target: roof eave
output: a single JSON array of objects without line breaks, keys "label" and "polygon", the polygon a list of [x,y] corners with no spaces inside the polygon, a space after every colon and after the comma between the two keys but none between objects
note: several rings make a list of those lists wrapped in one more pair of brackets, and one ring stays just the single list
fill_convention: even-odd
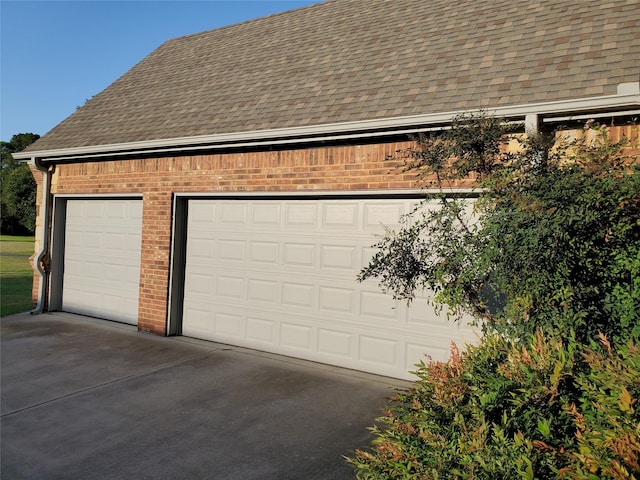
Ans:
[{"label": "roof eave", "polygon": [[462,111],[446,112],[319,125],[239,132],[122,143],[14,153],[14,158],[21,160],[38,159],[45,162],[76,161],[93,158],[162,153],[197,151],[207,149],[238,148],[266,145],[281,145],[355,138],[367,138],[386,135],[395,135],[423,131],[430,128],[446,126],[455,116],[484,112],[498,117],[524,121],[527,116],[535,115],[543,117],[547,120],[557,117],[564,120],[593,113],[626,112],[640,108],[640,81],[627,84],[621,84],[616,95],[593,97]]}]

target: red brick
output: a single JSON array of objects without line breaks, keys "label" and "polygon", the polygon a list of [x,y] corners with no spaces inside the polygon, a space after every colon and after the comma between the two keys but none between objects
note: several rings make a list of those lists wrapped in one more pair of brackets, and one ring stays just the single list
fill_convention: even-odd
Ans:
[{"label": "red brick", "polygon": [[[162,335],[166,333],[166,326],[172,217],[172,194],[195,192],[203,193],[238,192],[299,192],[303,191],[413,189],[420,187],[414,175],[400,173],[400,162],[389,158],[401,150],[411,147],[414,143],[407,141],[380,144],[341,146],[280,151],[198,155],[187,157],[170,157],[68,164],[57,166],[56,177],[52,190],[54,194],[119,194],[126,193],[143,194],[143,203],[139,322],[139,329]],[[637,146],[640,127],[636,126],[610,127],[615,139],[624,136],[635,139]],[[473,186],[473,180],[456,182],[459,187]],[[37,293],[38,280],[36,275],[33,286],[34,301]],[[41,175],[34,170],[34,176],[41,186]]]}]

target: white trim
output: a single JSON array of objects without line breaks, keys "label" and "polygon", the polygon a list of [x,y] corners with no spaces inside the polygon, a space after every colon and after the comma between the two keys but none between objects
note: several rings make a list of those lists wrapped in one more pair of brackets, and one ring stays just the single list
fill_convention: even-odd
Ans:
[{"label": "white trim", "polygon": [[[618,95],[611,95],[491,108],[462,111],[455,111],[409,116],[308,126],[248,131],[210,135],[206,135],[124,143],[89,146],[27,152],[14,154],[15,159],[24,159],[36,157],[50,161],[72,160],[87,156],[104,156],[116,154],[154,153],[209,148],[233,148],[268,144],[272,145],[369,136],[378,136],[424,130],[426,126],[446,125],[456,116],[465,113],[469,114],[483,112],[500,117],[524,119],[527,115],[545,115],[576,114],[605,109],[616,110],[640,105],[640,94],[632,93],[625,93]],[[622,92],[633,91],[633,89],[625,87]],[[409,127],[415,127],[414,129],[397,131]],[[382,130],[375,132],[365,132],[368,130]],[[338,134],[352,134],[347,137]]]},{"label": "white trim", "polygon": [[116,193],[112,194],[106,193],[94,194],[54,194],[54,199],[63,199],[67,200],[80,199],[91,199],[102,200],[110,198],[117,199],[136,199],[143,200],[143,193],[139,192],[133,192],[131,193]]},{"label": "white trim", "polygon": [[[129,156],[137,153],[152,154],[167,154],[186,151],[193,152],[204,150],[267,146],[286,145],[312,141],[319,142],[380,137],[382,136],[417,133],[436,129],[438,128],[416,128],[408,130],[373,132],[315,137],[300,137],[285,139],[268,140],[258,141],[249,141],[237,143],[224,143],[206,144],[191,146],[183,146],[167,147],[152,149],[142,149],[114,151],[103,153],[89,154],[91,153],[80,153],[75,155],[57,156],[48,157],[46,160],[50,162],[72,161],[85,160],[87,157],[95,159],[105,157],[112,158],[115,156]],[[51,152],[62,152],[57,150]],[[168,139],[166,143],[171,143]]]},{"label": "white trim", "polygon": [[540,116],[538,114],[529,114],[525,116],[525,133],[528,135],[534,135],[539,133]]},{"label": "white trim", "polygon": [[640,82],[628,82],[626,83],[621,83],[617,85],[617,94],[620,95],[630,94],[631,95],[640,95]]},{"label": "white trim", "polygon": [[[550,117],[543,119],[543,122],[547,123],[567,121],[573,121],[586,120],[591,118],[595,115],[588,113],[586,114],[575,115],[560,117]],[[640,116],[640,110],[629,110],[625,111],[606,112],[606,113],[606,117],[629,116]],[[605,116],[605,115],[598,115],[601,116]]]},{"label": "white trim", "polygon": [[409,189],[403,190],[399,189],[387,190],[378,189],[372,190],[311,190],[289,191],[253,191],[249,192],[245,191],[240,192],[232,191],[192,192],[174,192],[175,197],[184,198],[208,198],[223,197],[230,198],[235,197],[240,198],[263,197],[283,198],[292,197],[358,197],[365,196],[370,197],[413,196],[419,197],[424,195],[441,193],[472,194],[478,193],[479,189],[467,188],[451,188],[449,189]]}]

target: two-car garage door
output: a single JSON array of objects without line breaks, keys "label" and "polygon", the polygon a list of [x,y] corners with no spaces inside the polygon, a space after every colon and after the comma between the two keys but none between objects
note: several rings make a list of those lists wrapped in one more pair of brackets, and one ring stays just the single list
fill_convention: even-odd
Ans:
[{"label": "two-car garage door", "polygon": [[404,302],[396,302],[380,292],[375,282],[356,283],[356,275],[375,251],[369,246],[375,242],[375,235],[383,232],[383,225],[394,226],[402,214],[410,211],[416,199],[327,198],[321,199],[194,199],[189,201],[182,334],[188,336],[257,349],[390,376],[409,378],[408,373],[426,352],[436,359],[447,359],[451,340],[462,342],[474,340],[473,332],[436,315],[420,298],[409,309]]}]

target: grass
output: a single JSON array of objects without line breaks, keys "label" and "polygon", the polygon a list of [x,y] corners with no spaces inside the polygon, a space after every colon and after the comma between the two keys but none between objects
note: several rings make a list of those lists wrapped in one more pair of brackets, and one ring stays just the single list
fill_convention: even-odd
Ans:
[{"label": "grass", "polygon": [[33,272],[28,258],[33,254],[34,244],[34,237],[27,237],[0,235],[0,317],[29,310],[33,307],[31,296]]}]

